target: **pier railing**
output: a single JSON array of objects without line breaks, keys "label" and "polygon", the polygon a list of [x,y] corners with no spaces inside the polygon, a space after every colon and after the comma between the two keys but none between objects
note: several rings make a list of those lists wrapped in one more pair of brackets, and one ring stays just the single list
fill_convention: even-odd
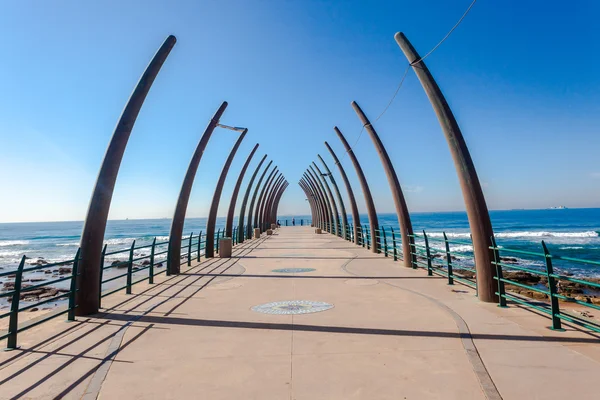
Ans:
[{"label": "pier railing", "polygon": [[[67,320],[75,320],[77,280],[80,249],[73,259],[52,263],[46,263],[42,261],[29,261],[33,266],[26,266],[28,257],[23,255],[16,270],[2,271],[0,277],[14,278],[14,282],[5,283],[6,291],[0,293],[0,299],[6,298],[10,305],[9,311],[0,314],[0,321],[8,317],[8,327],[6,331],[0,331],[0,340],[7,339],[7,348],[12,349],[17,348],[17,338],[19,333],[59,316],[67,314]],[[105,243],[102,252],[100,275],[100,303],[102,298],[123,290],[130,295],[132,291],[132,286],[145,281],[152,284],[156,276],[168,272],[167,268],[169,241],[154,237],[151,244],[137,245],[135,239],[129,247],[112,250]],[[201,232],[195,236],[193,232],[184,238],[181,248],[180,265],[191,266],[194,260],[199,261],[205,253],[206,245],[206,234]],[[66,307],[60,307],[36,319],[19,324],[20,313],[37,309],[50,303],[58,304],[66,301]],[[215,249],[217,253],[219,242],[224,236],[226,231],[219,229],[215,234]],[[237,244],[237,228],[234,228],[232,241]],[[46,274],[53,274],[49,281],[41,278]],[[113,270],[125,270],[121,273],[113,274]],[[110,258],[115,260],[109,263]]]},{"label": "pier railing", "polygon": [[[591,291],[600,292],[600,280],[589,280],[571,276],[567,273],[558,273],[554,270],[565,262],[586,265],[592,267],[600,267],[600,261],[588,260],[551,254],[543,240],[540,245],[541,252],[534,252],[497,246],[493,236],[491,250],[495,250],[496,258],[491,262],[496,268],[495,279],[498,283],[499,307],[507,307],[509,302],[516,305],[525,306],[549,316],[552,322],[551,329],[562,330],[562,320],[600,333],[600,324],[590,318],[586,309],[600,311],[600,297],[585,295]],[[425,270],[430,277],[434,275],[445,277],[450,285],[457,283],[467,286],[477,291],[475,262],[472,252],[472,241],[468,238],[455,239],[447,232],[429,234],[424,230],[409,236],[412,261],[412,268]],[[391,227],[380,226],[374,239],[369,238],[369,225],[358,225],[358,245],[368,248],[376,243],[378,247],[378,252],[397,261],[403,261],[402,246],[402,236]],[[581,309],[577,314],[565,311],[565,304],[577,304]],[[352,240],[353,226],[349,223],[345,229],[351,236],[346,235],[346,240]],[[517,264],[515,256],[523,256]]]}]

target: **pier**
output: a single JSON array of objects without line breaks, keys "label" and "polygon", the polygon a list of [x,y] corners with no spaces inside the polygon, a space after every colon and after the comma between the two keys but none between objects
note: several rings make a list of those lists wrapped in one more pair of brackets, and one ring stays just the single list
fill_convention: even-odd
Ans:
[{"label": "pier", "polygon": [[409,269],[389,258],[329,234],[316,234],[310,226],[282,227],[270,235],[235,245],[232,257],[204,259],[183,267],[180,275],[157,277],[154,284],[140,283],[129,295],[122,291],[104,299],[100,313],[68,323],[58,319],[36,326],[20,337],[18,350],[0,353],[0,385],[2,398],[94,398],[321,399],[371,398],[376,399],[458,399],[589,398],[590,386],[600,371],[598,339],[583,331],[568,327],[563,333],[547,329],[550,320],[519,306],[505,309],[477,300],[475,291],[463,285],[449,285],[446,278],[428,275],[425,269]]}]

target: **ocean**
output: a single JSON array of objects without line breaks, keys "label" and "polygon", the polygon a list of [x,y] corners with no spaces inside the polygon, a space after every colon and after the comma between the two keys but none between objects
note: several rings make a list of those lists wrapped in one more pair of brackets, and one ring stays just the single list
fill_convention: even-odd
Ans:
[{"label": "ocean", "polygon": [[[545,241],[551,253],[555,255],[600,261],[600,208],[586,209],[512,210],[490,212],[497,242],[502,247],[541,253],[541,240]],[[83,221],[72,222],[0,223],[0,269],[15,269],[23,254],[33,259],[42,258],[49,262],[54,262],[72,259],[78,247]],[[144,220],[113,220],[108,222],[105,238],[109,251],[128,248],[134,239],[137,245],[150,244],[154,236],[159,241],[168,239],[171,219],[148,219]],[[469,241],[468,221],[465,212],[411,213],[414,230],[419,233],[424,229],[432,240],[432,247],[443,250],[438,241],[445,231],[450,240]],[[562,262],[554,266],[561,271],[567,271],[577,276],[600,277],[600,267],[574,263]],[[206,218],[191,218],[186,220],[184,235],[205,231]],[[379,214],[380,225],[398,230],[398,224],[395,214]],[[472,246],[460,243],[451,245],[451,250],[464,255],[464,260],[472,256]],[[543,267],[541,258],[519,256],[519,263]],[[217,228],[224,228],[225,218],[217,218]],[[283,226],[286,219],[291,220],[292,216],[278,216]],[[114,260],[107,256],[107,263],[123,258],[123,255],[116,255]],[[298,225],[300,219],[309,219],[307,215],[294,216]],[[361,224],[368,224],[367,215],[361,215]]]}]

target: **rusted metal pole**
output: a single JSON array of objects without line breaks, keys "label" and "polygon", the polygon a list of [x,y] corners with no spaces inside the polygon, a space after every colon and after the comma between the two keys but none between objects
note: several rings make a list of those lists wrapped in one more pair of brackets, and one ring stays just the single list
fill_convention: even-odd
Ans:
[{"label": "rusted metal pole", "polygon": [[309,200],[313,200],[312,201],[314,205],[314,209],[316,214],[315,227],[319,227],[322,228],[324,219],[323,212],[320,202],[317,196],[314,192],[306,176],[302,176],[304,177],[300,179],[302,183],[308,192]]},{"label": "rusted metal pole", "polygon": [[318,153],[317,155],[323,165],[325,169],[326,173],[325,175],[329,176],[331,182],[334,188],[340,207],[340,211],[342,219],[342,223],[341,230],[342,236],[345,240],[347,237],[347,231],[348,222],[347,218],[346,209],[340,192],[332,173],[323,159]]},{"label": "rusted metal pole", "polygon": [[323,208],[324,222],[325,223],[323,228],[328,232],[328,228],[331,224],[332,217],[330,213],[330,207],[327,205],[324,193],[322,192],[313,175],[309,169],[306,170],[307,175],[306,176],[309,182],[313,187],[313,189],[319,200]]},{"label": "rusted metal pole", "polygon": [[350,158],[355,169],[364,195],[367,211],[369,222],[372,241],[373,244],[371,248],[372,252],[378,253],[379,249],[379,245],[376,239],[379,228],[377,215],[374,203],[366,178],[358,161],[351,148],[340,130],[336,127],[333,128],[340,139]]},{"label": "rusted metal pole", "polygon": [[278,178],[274,182],[271,187],[268,193],[265,197],[265,199],[259,220],[262,227],[262,229],[266,231],[269,227],[267,225],[269,205],[279,185],[283,182],[285,178],[281,173]]},{"label": "rusted metal pole", "polygon": [[80,249],[79,273],[77,277],[76,314],[81,316],[93,314],[98,312],[101,287],[100,281],[102,250],[107,220],[116,181],[122,159],[132,130],[145,99],[157,75],[176,42],[175,36],[170,35],[166,39],[147,66],[131,95],[121,115],[105,154],[90,201],[81,237]]},{"label": "rusted metal pole", "polygon": [[268,187],[269,187],[271,182],[275,177],[278,172],[277,166],[276,165],[269,175],[262,189],[258,198],[257,204],[254,216],[254,221],[253,228],[261,228],[259,225],[259,217],[260,211],[262,207],[262,203]]},{"label": "rusted metal pole", "polygon": [[213,133],[228,104],[227,102],[223,102],[212,118],[209,122],[196,148],[189,165],[180,190],[171,225],[168,252],[167,270],[169,274],[179,274],[180,270],[181,252],[184,223],[190,196],[197,171],[204,152]]},{"label": "rusted metal pole", "polygon": [[239,217],[238,236],[238,242],[243,244],[245,237],[244,232],[247,232],[244,228],[245,213],[248,199],[251,191],[252,186],[257,175],[263,163],[267,157],[266,153],[259,163],[254,172],[248,184],[248,186],[241,205]]},{"label": "rusted metal pole", "polygon": [[405,267],[412,268],[417,257],[412,254],[411,245],[413,241],[413,230],[410,216],[404,195],[396,173],[390,158],[382,142],[370,121],[356,102],[352,102],[352,106],[370,136],[379,155],[382,164],[385,171],[395,205],[396,211],[401,233],[403,257]]},{"label": "rusted metal pole", "polygon": [[335,153],[327,142],[324,142],[325,146],[326,146],[339,170],[345,185],[350,202],[352,215],[353,225],[353,236],[355,244],[359,244],[358,237],[358,232],[360,224],[360,217],[358,209],[353,190],[344,169]]},{"label": "rusted metal pole", "polygon": [[226,161],[216,186],[207,220],[206,231],[205,257],[210,258],[214,257],[214,237],[218,208],[222,191],[230,166],[240,145],[247,133],[247,129],[244,129],[238,138],[229,155]]},{"label": "rusted metal pole", "polygon": [[266,205],[263,217],[264,223],[268,228],[272,222],[273,224],[272,217],[272,210],[273,204],[278,193],[281,188],[285,182],[285,177],[282,176],[279,182],[275,185],[273,189],[270,197]]},{"label": "rusted metal pole", "polygon": [[277,223],[277,214],[280,201],[282,196],[289,184],[286,180],[284,183],[279,190],[279,191],[276,196],[272,206],[271,213],[271,222],[273,223]]},{"label": "rusted metal pole", "polygon": [[[261,184],[273,161],[271,160],[268,164],[263,172],[260,177],[255,188],[253,195],[248,212],[246,230],[247,228],[247,236],[252,239],[253,218],[254,212],[254,208],[261,185]],[[275,165],[274,169],[275,171],[277,167]]]},{"label": "rusted metal pole", "polygon": [[226,237],[232,237],[233,231],[233,223],[235,208],[240,187],[244,178],[247,169],[256,151],[259,146],[258,142],[249,155],[239,174],[238,179],[234,188],[231,198],[226,221]]},{"label": "rusted metal pole", "polygon": [[312,225],[314,226],[318,226],[318,214],[316,210],[316,207],[314,203],[314,198],[313,200],[312,195],[308,190],[304,181],[301,179],[298,183],[302,190],[304,191],[311,210]]},{"label": "rusted metal pole", "polygon": [[338,209],[332,192],[323,173],[321,171],[315,162],[313,162],[314,167],[316,170],[316,175],[320,180],[321,186],[325,188],[327,196],[328,202],[331,206],[333,208],[333,212],[335,228],[333,233],[337,236],[341,236],[340,230]]},{"label": "rusted metal pole", "polygon": [[306,171],[303,176],[306,183],[311,193],[319,211],[319,224],[317,227],[325,230],[325,225],[327,221],[327,214],[325,211],[325,207],[323,204],[321,197],[317,191],[316,187],[313,184]]},{"label": "rusted metal pole", "polygon": [[478,296],[481,301],[488,302],[498,302],[498,298],[495,293],[496,283],[494,277],[496,273],[495,266],[491,263],[494,258],[494,250],[491,251],[493,230],[485,198],[469,151],[459,126],[443,94],[420,56],[405,36],[400,32],[395,35],[396,41],[414,70],[430,101],[447,140],[454,162],[464,199],[471,232],[475,259]]}]

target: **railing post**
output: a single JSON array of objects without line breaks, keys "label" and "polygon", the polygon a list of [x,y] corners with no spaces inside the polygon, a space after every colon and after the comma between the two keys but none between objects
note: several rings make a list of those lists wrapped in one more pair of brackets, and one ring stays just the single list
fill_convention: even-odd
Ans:
[{"label": "railing post", "polygon": [[[444,238],[446,255],[447,263],[448,283],[450,285],[454,285],[453,269],[452,260],[452,256],[450,252],[450,248],[446,233],[444,232],[443,231],[443,236]],[[495,243],[494,241],[494,245],[495,247]]]},{"label": "railing post", "polygon": [[397,253],[396,244],[395,233],[392,227],[391,228],[392,239],[393,249],[393,257],[394,261],[397,261]]},{"label": "railing post", "polygon": [[8,332],[9,334],[7,341],[7,349],[17,349],[18,318],[20,297],[22,280],[23,270],[25,262],[26,257],[23,256],[16,272],[14,286],[14,290],[12,298]]},{"label": "railing post", "polygon": [[503,274],[501,262],[499,258],[499,249],[496,243],[494,235],[491,238],[492,247],[494,248],[494,263],[496,267],[496,276],[498,281],[498,285],[499,307],[507,307],[505,295],[505,284],[503,280]]},{"label": "railing post", "polygon": [[149,284],[153,284],[154,282],[154,267],[155,255],[156,237],[154,237],[151,248],[150,260],[149,269]]},{"label": "railing post", "polygon": [[130,249],[129,260],[127,269],[127,273],[126,294],[131,294],[132,281],[133,265],[133,258],[135,245],[136,241],[134,240],[132,244]]},{"label": "railing post", "polygon": [[215,253],[218,253],[219,251],[219,241],[221,238],[221,228],[219,228],[219,230],[217,232],[217,240],[215,240]]},{"label": "railing post", "polygon": [[102,291],[102,285],[104,268],[105,260],[105,256],[107,248],[107,244],[104,244],[103,249],[101,255],[100,263],[99,290],[98,292],[99,300],[98,306],[101,307]]},{"label": "railing post", "polygon": [[423,231],[424,239],[425,243],[427,260],[427,264],[428,276],[432,276],[433,275],[432,271],[431,256],[429,244],[427,235],[424,229]]},{"label": "railing post", "polygon": [[383,237],[384,254],[386,258],[387,256],[388,258],[388,253],[387,240],[385,230],[383,226],[381,228],[381,233]]},{"label": "railing post", "polygon": [[191,231],[188,243],[188,247],[187,262],[188,267],[191,266],[191,251],[193,235],[193,231],[192,233]]},{"label": "railing post", "polygon": [[201,253],[202,231],[200,231],[198,239],[197,252],[197,261],[200,262]]},{"label": "railing post", "polygon": [[68,305],[68,321],[75,321],[76,298],[77,286],[76,281],[77,283],[78,268],[81,250],[80,247],[77,251],[73,264],[72,271],[72,275],[70,285],[70,291]]},{"label": "railing post", "polygon": [[365,234],[366,232],[366,243],[367,249],[371,249],[370,240],[371,239],[369,234],[369,230],[365,229],[364,230]]},{"label": "railing post", "polygon": [[409,245],[412,250],[411,253],[411,261],[412,267],[413,269],[417,269],[417,249],[415,244],[415,240],[416,236],[414,235],[409,235]]},{"label": "railing post", "polygon": [[550,295],[552,318],[552,325],[551,329],[563,331],[561,323],[560,315],[560,311],[558,299],[556,296],[557,293],[556,282],[554,275],[552,260],[552,257],[544,241],[542,241],[542,245],[544,252],[545,256],[546,268],[548,284]]}]

